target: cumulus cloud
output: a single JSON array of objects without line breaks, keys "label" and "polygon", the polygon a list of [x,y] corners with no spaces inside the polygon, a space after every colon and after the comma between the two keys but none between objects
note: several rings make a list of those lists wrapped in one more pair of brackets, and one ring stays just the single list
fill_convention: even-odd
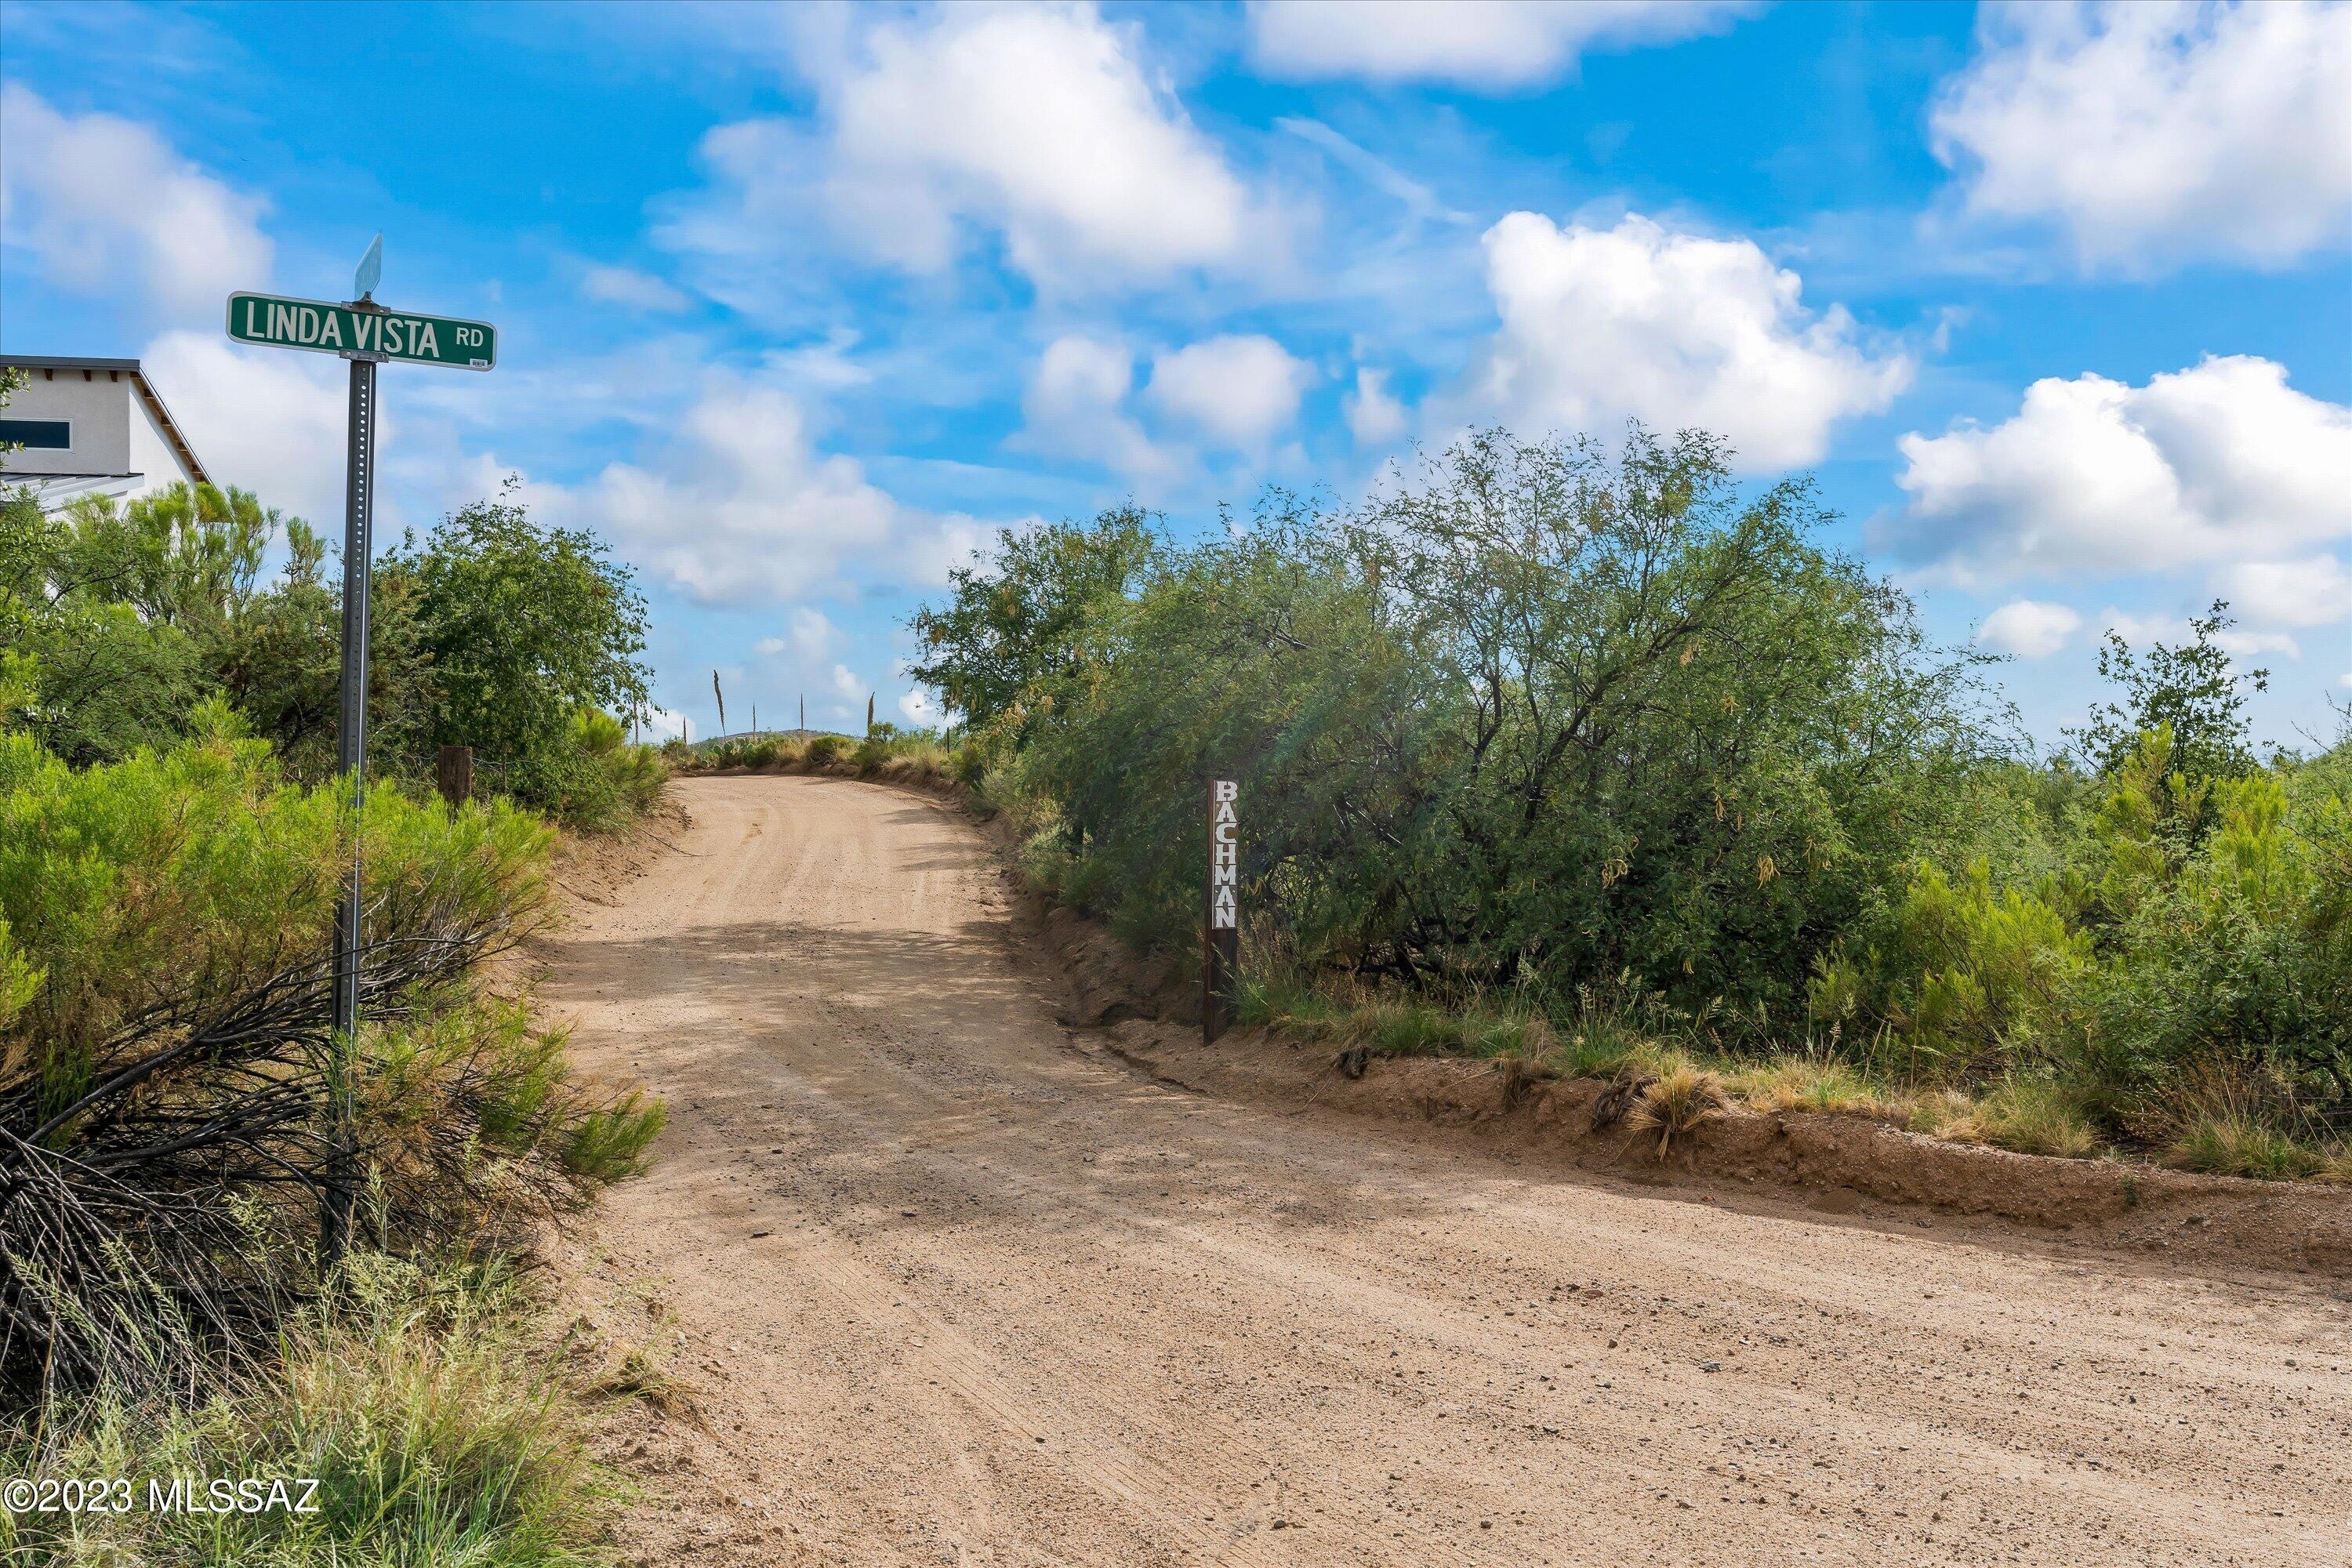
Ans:
[{"label": "cumulus cloud", "polygon": [[2026,659],[2042,659],[2063,648],[2083,624],[2080,613],[2062,604],[2020,599],[2001,605],[1986,617],[1974,637],[1979,646]]},{"label": "cumulus cloud", "polygon": [[2341,541],[2352,527],[2352,408],[2315,399],[2288,386],[2285,367],[2255,356],[2214,357],[2136,387],[2095,374],[2037,381],[2026,390],[2018,414],[1990,429],[1960,424],[1938,437],[1911,432],[1897,442],[1906,465],[1895,479],[1910,499],[1905,514],[1880,526],[1880,537],[1907,561],[1940,563],[1958,581],[1996,581],[2030,573],[2107,574],[2291,560]]},{"label": "cumulus cloud", "polygon": [[1538,213],[1516,212],[1496,222],[1484,236],[1487,279],[1502,323],[1470,382],[1481,409],[1525,430],[1601,431],[1631,416],[1658,428],[1703,427],[1730,440],[1747,469],[1767,470],[1815,461],[1825,452],[1832,425],[1840,417],[1883,409],[1909,382],[1915,367],[1907,353],[1869,346],[1843,306],[1815,313],[1801,303],[1800,277],[1775,266],[1752,241],[1676,232],[1637,214],[1612,227],[1560,226]]},{"label": "cumulus cloud", "polygon": [[755,652],[765,658],[775,658],[791,652],[801,663],[820,663],[828,657],[837,637],[836,628],[824,613],[810,605],[795,605],[788,613],[788,637],[765,637],[754,643]]},{"label": "cumulus cloud", "polygon": [[1296,420],[1302,394],[1313,377],[1312,369],[1271,339],[1261,335],[1223,335],[1156,354],[1145,397],[1158,411],[1230,447],[1255,451]]},{"label": "cumulus cloud", "polygon": [[593,301],[615,304],[635,310],[651,312],[674,312],[685,310],[689,302],[686,295],[665,281],[638,270],[616,265],[589,265],[583,273],[580,285],[582,296]]},{"label": "cumulus cloud", "polygon": [[2332,625],[2352,632],[2352,574],[2339,557],[2325,554],[2306,559],[2274,562],[2245,562],[2223,569],[2216,584],[2237,613],[2252,624],[2301,627]]},{"label": "cumulus cloud", "polygon": [[1381,82],[1433,81],[1488,89],[1524,88],[1553,79],[1571,69],[1580,52],[1669,41],[1724,29],[1756,5],[1718,0],[1254,0],[1248,17],[1253,60],[1265,73],[1292,79],[1357,78]]},{"label": "cumulus cloud", "polygon": [[2340,4],[2081,5],[2038,3],[1988,7],[1979,25],[1981,53],[1944,89],[1930,117],[1937,156],[1959,172],[1966,207],[1980,216],[2056,221],[2086,262],[2138,265],[2204,255],[2282,264],[2317,247],[2342,245],[2352,219],[2352,7]]},{"label": "cumulus cloud", "polygon": [[614,462],[579,489],[554,489],[532,498],[596,525],[624,555],[695,601],[739,603],[802,599],[836,587],[853,576],[894,578],[899,561],[923,548],[930,520],[904,510],[866,479],[856,459],[816,450],[807,415],[797,401],[776,388],[721,380],[682,416],[677,439],[648,466]]},{"label": "cumulus cloud", "polygon": [[917,686],[899,695],[897,704],[899,712],[910,725],[921,728],[936,728],[945,721],[946,713],[940,703],[923,689]]},{"label": "cumulus cloud", "polygon": [[[2160,642],[2180,644],[2192,640],[2195,633],[2188,616],[2161,613],[2137,614],[2110,605],[2096,618],[2104,635],[2113,635],[2136,647]],[[2302,653],[2293,634],[2276,630],[2267,630],[2239,625],[2215,634],[2212,640],[2240,668],[2266,654],[2280,653],[2298,659]]]},{"label": "cumulus cloud", "polygon": [[648,703],[636,712],[646,742],[656,743],[672,739],[683,739],[686,733],[686,719],[681,713]]},{"label": "cumulus cloud", "polygon": [[782,119],[748,121],[713,130],[700,150],[723,188],[664,226],[667,243],[716,253],[761,249],[818,209],[841,236],[870,256],[918,273],[940,272],[982,238],[1001,242],[1007,261],[1036,281],[1060,286],[1097,285],[1233,262],[1267,237],[1264,211],[1213,142],[1194,126],[1163,79],[1144,66],[1140,27],[1107,22],[1089,4],[1017,7],[953,6],[848,27],[821,47],[803,45],[802,64],[817,89],[819,126],[814,132]]},{"label": "cumulus cloud", "polygon": [[[947,512],[930,516],[923,531],[908,542],[901,562],[907,582],[929,588],[947,584],[954,570],[972,565],[993,545],[1004,525],[982,521],[962,512]],[[1018,528],[1034,526],[1039,520],[1033,515],[1010,525]]]},{"label": "cumulus cloud", "polygon": [[257,225],[266,205],[259,198],[239,193],[181,156],[152,127],[105,112],[61,113],[32,90],[13,83],[0,88],[0,241],[30,256],[48,283],[62,289],[96,295],[137,291],[155,317],[177,321],[221,316],[228,292],[268,285],[274,247]]},{"label": "cumulus cloud", "polygon": [[1377,447],[1393,441],[1404,433],[1409,423],[1403,405],[1387,390],[1387,372],[1367,367],[1359,367],[1353,391],[1343,399],[1343,411],[1350,434],[1360,447]]},{"label": "cumulus cloud", "polygon": [[1031,375],[1022,400],[1025,424],[1017,440],[1034,450],[1092,461],[1129,476],[1161,476],[1172,466],[1124,408],[1133,384],[1133,353],[1115,341],[1071,333],[1048,345]]},{"label": "cumulus cloud", "polygon": [[808,658],[821,658],[831,647],[837,634],[830,619],[819,611],[808,606],[795,606],[790,616],[792,646]]}]

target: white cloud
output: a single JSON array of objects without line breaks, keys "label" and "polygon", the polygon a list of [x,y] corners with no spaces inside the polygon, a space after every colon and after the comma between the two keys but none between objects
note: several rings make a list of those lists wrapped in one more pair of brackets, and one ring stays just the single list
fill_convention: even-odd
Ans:
[{"label": "white cloud", "polygon": [[581,277],[581,294],[587,300],[652,312],[674,312],[685,310],[690,302],[685,294],[663,280],[638,270],[616,265],[589,265]]},{"label": "white cloud", "polygon": [[2001,605],[1986,617],[1974,640],[1982,647],[2026,659],[2042,659],[2062,648],[2084,623],[2080,614],[2065,605],[2021,599]]},{"label": "white cloud", "polygon": [[1542,215],[1516,211],[1495,224],[1484,236],[1488,283],[1502,321],[1472,380],[1472,395],[1483,409],[1531,435],[1549,430],[1598,432],[1630,416],[1659,428],[1703,427],[1730,440],[1747,469],[1769,470],[1818,460],[1838,417],[1883,409],[1911,379],[1914,362],[1899,349],[1871,350],[1842,306],[1813,313],[1801,304],[1799,276],[1776,267],[1752,241],[1675,232],[1639,215],[1628,215],[1612,228],[1559,227]]},{"label": "white cloud", "polygon": [[[2110,605],[2097,617],[2104,635],[2111,633],[2137,647],[2155,643],[2185,644],[2194,639],[2195,632],[2187,616],[2162,613],[2137,614]],[[2229,655],[2234,666],[2242,668],[2252,659],[2269,653],[2280,653],[2297,659],[2302,655],[2295,638],[2289,633],[2235,626],[2213,635],[2212,642]],[[2231,605],[2232,619],[2239,606]]]},{"label": "white cloud", "polygon": [[1214,142],[1193,126],[1165,81],[1144,67],[1140,26],[1112,24],[1083,4],[1016,7],[941,6],[919,15],[804,31],[801,64],[817,89],[820,130],[771,118],[719,127],[705,138],[701,153],[724,188],[664,226],[665,242],[719,255],[764,251],[820,207],[838,233],[871,256],[918,273],[943,271],[982,235],[999,237],[1009,263],[1040,283],[1079,287],[1235,262],[1270,239],[1267,217]]},{"label": "white cloud", "polygon": [[1093,461],[1130,476],[1155,476],[1166,473],[1171,465],[1123,408],[1133,384],[1133,355],[1126,346],[1114,342],[1071,333],[1048,345],[1033,372],[1023,398],[1024,426],[1017,439],[1036,450]]},{"label": "white cloud", "polygon": [[793,607],[790,614],[790,645],[803,659],[814,661],[823,658],[835,644],[836,629],[827,616],[813,607],[802,605]]},{"label": "white cloud", "polygon": [[858,700],[869,695],[868,689],[864,680],[845,665],[836,662],[831,673],[831,683],[836,694],[845,700]]},{"label": "white cloud", "polygon": [[[907,582],[925,586],[945,586],[955,569],[971,566],[997,541],[1001,525],[982,521],[963,512],[939,513],[929,520],[929,526],[917,539],[910,541],[903,560]],[[1039,520],[1034,516],[1014,526],[1034,525]]]},{"label": "white cloud", "polygon": [[542,504],[563,504],[598,526],[627,557],[698,602],[727,603],[799,599],[839,584],[851,570],[884,569],[921,523],[868,481],[855,458],[815,451],[806,415],[795,399],[774,388],[719,381],[682,416],[679,439],[650,468],[614,462],[578,491],[552,490]]},{"label": "white cloud", "polygon": [[1944,90],[1931,116],[1936,154],[1961,173],[1967,208],[1993,217],[2053,219],[2068,231],[2084,261],[2134,264],[2208,255],[2281,264],[2317,247],[2343,245],[2352,218],[2352,8],[2343,5],[2037,5],[1989,7],[1980,23],[1981,55]]},{"label": "white cloud", "polygon": [[1254,0],[1249,16],[1252,56],[1261,70],[1293,79],[1354,77],[1382,82],[1438,81],[1485,89],[1524,88],[1557,78],[1571,68],[1581,51],[1673,40],[1722,29],[1756,5],[1714,0]]},{"label": "white cloud", "polygon": [[1345,418],[1357,446],[1375,448],[1401,437],[1408,426],[1408,417],[1402,404],[1386,390],[1387,373],[1369,367],[1358,367],[1354,390],[1343,399]]},{"label": "white cloud", "polygon": [[[141,358],[143,367],[215,482],[253,489],[265,505],[284,509],[338,537],[344,515],[348,374],[342,362],[324,355],[237,347],[215,333],[173,330],[149,342]],[[393,398],[380,413],[378,429],[379,466],[396,457],[401,426]],[[389,510],[380,484],[377,521],[378,535],[384,533]]]},{"label": "white cloud", "polygon": [[1146,398],[1162,414],[1194,427],[1221,444],[1245,450],[1257,450],[1296,419],[1302,393],[1313,375],[1312,370],[1273,340],[1261,335],[1223,335],[1155,355]]},{"label": "white cloud", "polygon": [[2334,626],[2352,631],[2352,577],[2340,559],[2330,554],[2302,560],[2242,563],[2223,569],[2216,586],[2238,615],[2255,625],[2292,626]]},{"label": "white cloud", "polygon": [[2110,605],[2097,617],[2103,635],[2113,633],[2134,644],[2159,641],[2175,642],[2188,638],[2191,633],[2186,618],[2159,614],[2139,615]]},{"label": "white cloud", "polygon": [[2137,387],[2093,374],[2032,383],[2014,416],[1989,429],[1959,425],[1939,437],[1909,433],[1897,443],[1906,465],[1895,480],[1910,498],[1906,511],[1876,531],[1909,560],[1940,563],[1956,581],[1995,581],[2027,574],[2117,574],[2290,560],[2335,543],[2352,530],[2352,408],[2315,399],[2288,387],[2284,367],[2263,358],[2213,358]]},{"label": "white cloud", "polygon": [[149,126],[103,112],[62,114],[34,92],[14,83],[0,87],[0,242],[29,253],[49,284],[68,291],[100,295],[138,289],[155,315],[173,321],[220,317],[231,290],[268,287],[274,248],[257,226],[265,203],[232,189],[184,158]]},{"label": "white cloud", "polygon": [[921,728],[936,728],[943,722],[946,715],[940,704],[920,687],[911,689],[899,696],[897,705],[899,712],[910,725]]},{"label": "white cloud", "polygon": [[836,323],[823,341],[771,352],[764,358],[769,370],[784,384],[830,394],[871,384],[876,379],[875,372],[852,357],[860,337],[855,330]]},{"label": "white cloud", "polygon": [[798,678],[804,686],[810,679],[846,694],[857,680],[840,661],[838,655],[845,634],[825,614],[812,605],[801,605],[789,607],[784,635],[759,638],[753,649],[761,658],[778,662],[766,672],[772,677],[781,671],[787,679]]},{"label": "white cloud", "polygon": [[685,716],[676,711],[649,704],[639,711],[645,738],[651,743],[676,738],[683,738],[686,732]]},{"label": "white cloud", "polygon": [[2290,658],[2301,659],[2301,649],[2296,638],[2290,634],[2234,628],[2214,634],[2214,643],[2231,656],[2233,665],[2242,667],[2266,654],[2281,654]]}]

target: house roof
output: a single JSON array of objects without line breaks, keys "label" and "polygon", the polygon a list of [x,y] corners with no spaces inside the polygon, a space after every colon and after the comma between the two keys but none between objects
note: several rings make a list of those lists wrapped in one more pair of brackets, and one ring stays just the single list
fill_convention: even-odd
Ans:
[{"label": "house roof", "polygon": [[37,356],[0,354],[0,365],[40,372],[52,379],[60,372],[81,372],[85,380],[95,379],[96,372],[108,372],[110,379],[126,373],[131,376],[133,389],[197,483],[212,483],[211,478],[145,374],[139,360],[63,356]]}]

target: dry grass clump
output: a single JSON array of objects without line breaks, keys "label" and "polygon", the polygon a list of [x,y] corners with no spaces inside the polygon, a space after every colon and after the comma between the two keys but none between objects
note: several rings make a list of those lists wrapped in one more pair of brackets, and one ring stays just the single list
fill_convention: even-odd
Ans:
[{"label": "dry grass clump", "polygon": [[1977,1100],[1952,1091],[1915,1102],[1911,1129],[1952,1141],[1981,1144],[2018,1152],[2084,1159],[2100,1152],[2105,1145],[2096,1130],[2070,1095],[2056,1084],[2036,1079],[2010,1079]]},{"label": "dry grass clump", "polygon": [[2297,1142],[2273,1127],[2239,1113],[2223,1112],[2200,1116],[2181,1131],[2166,1150],[2167,1162],[2192,1171],[2269,1180],[2292,1180],[2352,1172],[2341,1150],[2328,1151]]},{"label": "dry grass clump", "polygon": [[858,763],[861,776],[930,789],[942,788],[955,781],[954,760],[948,749],[929,741],[904,741],[889,745],[884,755],[869,756],[868,752],[881,744],[874,742],[860,749]]},{"label": "dry grass clump", "polygon": [[1723,1089],[1730,1099],[1759,1111],[1801,1111],[1898,1119],[1903,1107],[1876,1089],[1849,1063],[1787,1054],[1759,1065],[1726,1071]]},{"label": "dry grass clump", "polygon": [[1637,1131],[1654,1131],[1657,1135],[1657,1153],[1663,1158],[1677,1136],[1688,1139],[1704,1124],[1722,1115],[1728,1106],[1720,1077],[1710,1071],[1683,1065],[1662,1075],[1642,1090],[1625,1117],[1627,1127]]},{"label": "dry grass clump", "polygon": [[1334,1042],[1375,1057],[1457,1056],[1520,1065],[1505,1069],[1528,1080],[1561,1076],[1555,1038],[1548,1022],[1535,1011],[1521,1006],[1477,1005],[1452,1008],[1423,999],[1380,992],[1365,986],[1316,988],[1270,982],[1245,988],[1240,1016],[1245,1025],[1277,1028],[1314,1040]]}]

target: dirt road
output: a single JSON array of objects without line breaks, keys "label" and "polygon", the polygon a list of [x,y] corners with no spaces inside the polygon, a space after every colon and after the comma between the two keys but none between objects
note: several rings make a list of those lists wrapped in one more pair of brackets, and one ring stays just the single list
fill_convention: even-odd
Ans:
[{"label": "dirt road", "polygon": [[678,786],[693,822],[671,852],[551,947],[542,995],[578,1018],[577,1048],[593,1068],[645,1074],[673,1108],[654,1173],[615,1192],[576,1250],[574,1296],[601,1343],[651,1345],[688,1387],[689,1408],[638,1414],[615,1453],[652,1477],[623,1527],[628,1554],[651,1563],[2352,1563],[2352,1334],[2340,1281],[2168,1272],[1920,1213],[1830,1216],[1754,1191],[1658,1190],[1505,1160],[1452,1134],[1203,1097],[1153,1082],[1055,1022],[1048,979],[1016,952],[995,864],[963,819],[924,798],[835,779],[723,776]]}]

